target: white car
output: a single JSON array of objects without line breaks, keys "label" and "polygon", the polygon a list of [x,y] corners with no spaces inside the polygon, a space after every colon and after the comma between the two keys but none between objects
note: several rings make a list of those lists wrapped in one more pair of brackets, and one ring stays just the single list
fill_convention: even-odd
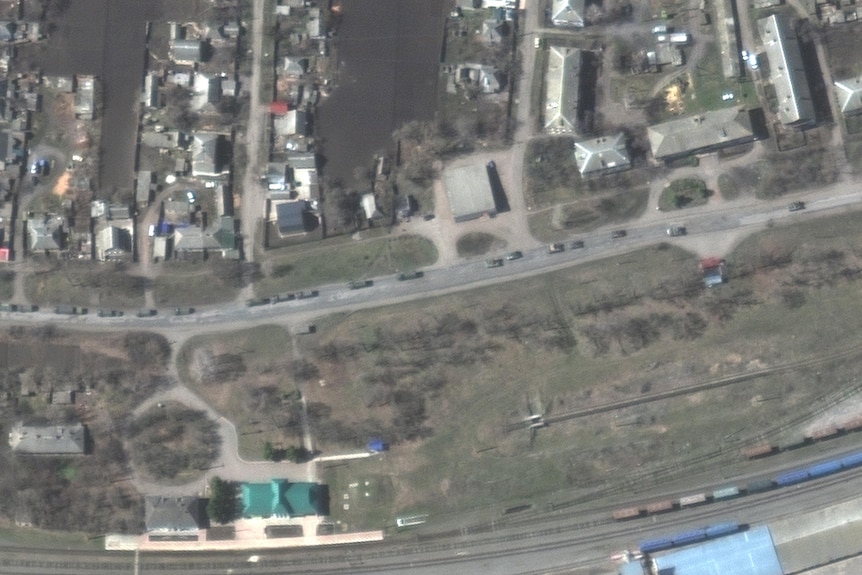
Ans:
[{"label": "white car", "polygon": [[741,59],[745,62],[747,62],[749,59],[749,54],[746,50],[742,50],[741,53]]},{"label": "white car", "polygon": [[760,67],[759,66],[757,55],[752,54],[749,59],[749,66],[752,71],[756,70]]},{"label": "white car", "polygon": [[722,94],[721,99],[724,101],[729,101],[734,99],[734,94],[732,93],[726,93]]}]

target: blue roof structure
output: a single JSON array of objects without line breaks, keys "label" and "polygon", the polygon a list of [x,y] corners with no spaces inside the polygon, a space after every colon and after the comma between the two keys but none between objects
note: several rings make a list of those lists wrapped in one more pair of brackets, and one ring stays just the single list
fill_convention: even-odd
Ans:
[{"label": "blue roof structure", "polygon": [[619,571],[619,575],[644,575],[648,572],[644,570],[644,569],[640,562],[632,562],[621,565]]},{"label": "blue roof structure", "polygon": [[724,537],[696,546],[654,558],[658,575],[784,575],[780,565],[768,527],[762,526],[740,533]]}]

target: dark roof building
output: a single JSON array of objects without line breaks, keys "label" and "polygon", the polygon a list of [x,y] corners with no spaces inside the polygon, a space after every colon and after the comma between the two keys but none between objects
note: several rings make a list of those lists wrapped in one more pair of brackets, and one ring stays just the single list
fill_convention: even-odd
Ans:
[{"label": "dark roof building", "polygon": [[25,426],[20,422],[12,428],[9,434],[9,444],[14,452],[18,454],[39,455],[71,455],[84,454],[86,449],[86,428],[80,423],[61,426]]},{"label": "dark roof building", "polygon": [[758,20],[758,29],[768,58],[770,78],[776,93],[778,116],[783,125],[802,126],[813,124],[815,120],[815,113],[801,54],[798,38],[789,19],[779,14]]},{"label": "dark roof building", "polygon": [[10,130],[4,130],[0,132],[0,161],[9,164],[17,164],[23,161],[24,153],[24,135],[16,133]]},{"label": "dark roof building", "polygon": [[631,164],[626,144],[625,133],[620,133],[614,136],[603,136],[598,138],[575,143],[575,160],[582,176],[601,173],[606,173],[630,169]]},{"label": "dark roof building", "polygon": [[293,201],[280,203],[276,207],[276,217],[279,236],[284,237],[305,233],[306,229],[305,222],[305,215],[309,208],[307,201]]},{"label": "dark roof building", "polygon": [[657,124],[648,128],[648,137],[653,156],[658,160],[670,160],[694,154],[710,152],[733,145],[754,141],[756,136],[752,126],[751,113],[741,108],[727,108]]},{"label": "dark roof building", "polygon": [[148,496],[145,500],[145,524],[148,532],[159,531],[192,531],[208,527],[208,518],[205,511],[204,500],[194,496],[176,497]]}]

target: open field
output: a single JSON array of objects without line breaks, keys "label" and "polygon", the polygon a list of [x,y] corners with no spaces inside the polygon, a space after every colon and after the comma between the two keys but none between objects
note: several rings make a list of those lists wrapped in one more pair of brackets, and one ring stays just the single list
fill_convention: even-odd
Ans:
[{"label": "open field", "polygon": [[89,307],[101,307],[126,309],[139,307],[143,302],[144,278],[129,275],[122,270],[91,263],[65,262],[58,262],[56,267],[48,271],[38,271],[28,275],[25,279],[25,291],[30,301],[41,305],[60,304],[68,304]]},{"label": "open field", "polygon": [[256,293],[266,297],[287,290],[293,290],[353,279],[369,278],[417,268],[433,264],[437,258],[437,252],[432,242],[422,237],[413,235],[402,235],[358,241],[345,237],[333,238],[314,244],[296,247],[285,253],[272,254],[265,267],[266,276],[255,284]]},{"label": "open field", "polygon": [[587,232],[602,226],[629,221],[642,215],[648,204],[649,188],[634,188],[626,191],[559,205],[530,215],[528,219],[531,235],[542,242],[551,242],[567,238],[574,233]]},{"label": "open field", "polygon": [[278,448],[292,442],[300,435],[298,408],[297,375],[309,375],[301,371],[304,366],[294,361],[290,334],[281,327],[263,325],[247,330],[210,336],[196,336],[189,340],[177,354],[177,365],[181,379],[209,403],[214,409],[234,423],[238,432],[240,456],[248,460],[263,460],[263,444],[268,441]]},{"label": "open field", "polygon": [[153,282],[155,302],[159,305],[176,305],[183,306],[209,304],[232,301],[246,282],[254,278],[253,269],[247,269],[249,264],[231,261],[210,261],[201,263],[183,262],[166,262],[162,264],[161,273]]},{"label": "open field", "polygon": [[460,257],[473,257],[485,255],[493,250],[503,250],[506,246],[506,241],[494,235],[482,232],[471,232],[461,236],[457,239],[456,246],[457,252]]},{"label": "open field", "polygon": [[[439,515],[485,505],[500,508],[555,495],[563,499],[593,489],[597,498],[631,491],[627,470],[637,469],[638,489],[647,489],[690,473],[709,474],[740,459],[739,448],[759,437],[783,439],[807,424],[812,412],[828,408],[862,372],[856,352],[775,376],[766,373],[744,383],[551,425],[531,437],[527,429],[505,430],[533,413],[554,415],[626,398],[647,397],[660,391],[815,358],[858,347],[862,341],[862,324],[858,312],[858,279],[862,273],[860,215],[846,215],[772,230],[747,240],[728,256],[730,283],[708,291],[700,287],[696,257],[664,245],[506,285],[506,289],[491,288],[319,321],[318,336],[299,342],[326,384],[307,388],[306,400],[329,408],[311,421],[322,448],[361,444],[379,434],[393,442],[393,449],[381,459],[357,460],[328,470],[337,493],[354,481],[392,481],[391,499],[377,498],[376,522],[420,509]],[[352,521],[336,505],[334,517]]]}]

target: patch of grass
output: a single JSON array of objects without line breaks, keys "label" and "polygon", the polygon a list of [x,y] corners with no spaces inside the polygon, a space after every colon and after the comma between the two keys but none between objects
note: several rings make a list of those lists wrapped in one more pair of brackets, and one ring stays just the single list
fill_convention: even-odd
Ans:
[{"label": "patch of grass", "polygon": [[352,279],[370,278],[422,267],[433,264],[438,257],[436,248],[430,240],[417,235],[403,235],[358,241],[345,237],[334,238],[292,249],[289,253],[272,253],[268,262],[269,274],[255,285],[256,293],[266,297],[287,290],[302,289],[337,282],[346,282]]},{"label": "patch of grass", "polygon": [[182,262],[165,262],[159,276],[153,281],[154,297],[157,305],[180,306],[202,305],[234,301],[241,288],[255,277],[254,271],[244,262],[214,260],[200,263]]},{"label": "patch of grass", "polygon": [[7,270],[0,271],[0,300],[8,300],[13,297],[14,292],[15,272]]},{"label": "patch of grass", "polygon": [[640,217],[647,208],[649,197],[649,188],[636,188],[628,191],[593,200],[585,200],[557,206],[530,215],[528,220],[531,233],[535,238],[543,242],[552,242],[564,239],[575,233],[589,232],[602,226],[626,222]]},{"label": "patch of grass", "polygon": [[30,301],[39,305],[68,304],[89,307],[99,307],[129,309],[140,307],[143,302],[144,278],[129,275],[122,270],[103,267],[90,263],[64,262],[50,271],[33,272],[24,279],[25,293]]},{"label": "patch of grass", "polygon": [[751,194],[756,190],[759,178],[758,170],[747,167],[736,167],[719,175],[717,181],[720,193],[723,199],[730,201],[737,199],[742,196]]},{"label": "patch of grass", "polygon": [[324,479],[330,490],[330,520],[340,523],[342,529],[355,531],[360,530],[392,529],[395,525],[395,491],[392,478],[385,462],[380,458],[373,458],[366,460],[351,460],[322,465]]},{"label": "patch of grass", "polygon": [[473,257],[485,255],[491,251],[504,249],[506,245],[505,241],[491,234],[480,232],[470,232],[459,237],[456,243],[457,254],[461,257]]},{"label": "patch of grass", "polygon": [[658,203],[661,210],[668,211],[703,205],[707,203],[711,192],[707,189],[704,181],[696,178],[681,179],[674,180],[661,192]]}]

